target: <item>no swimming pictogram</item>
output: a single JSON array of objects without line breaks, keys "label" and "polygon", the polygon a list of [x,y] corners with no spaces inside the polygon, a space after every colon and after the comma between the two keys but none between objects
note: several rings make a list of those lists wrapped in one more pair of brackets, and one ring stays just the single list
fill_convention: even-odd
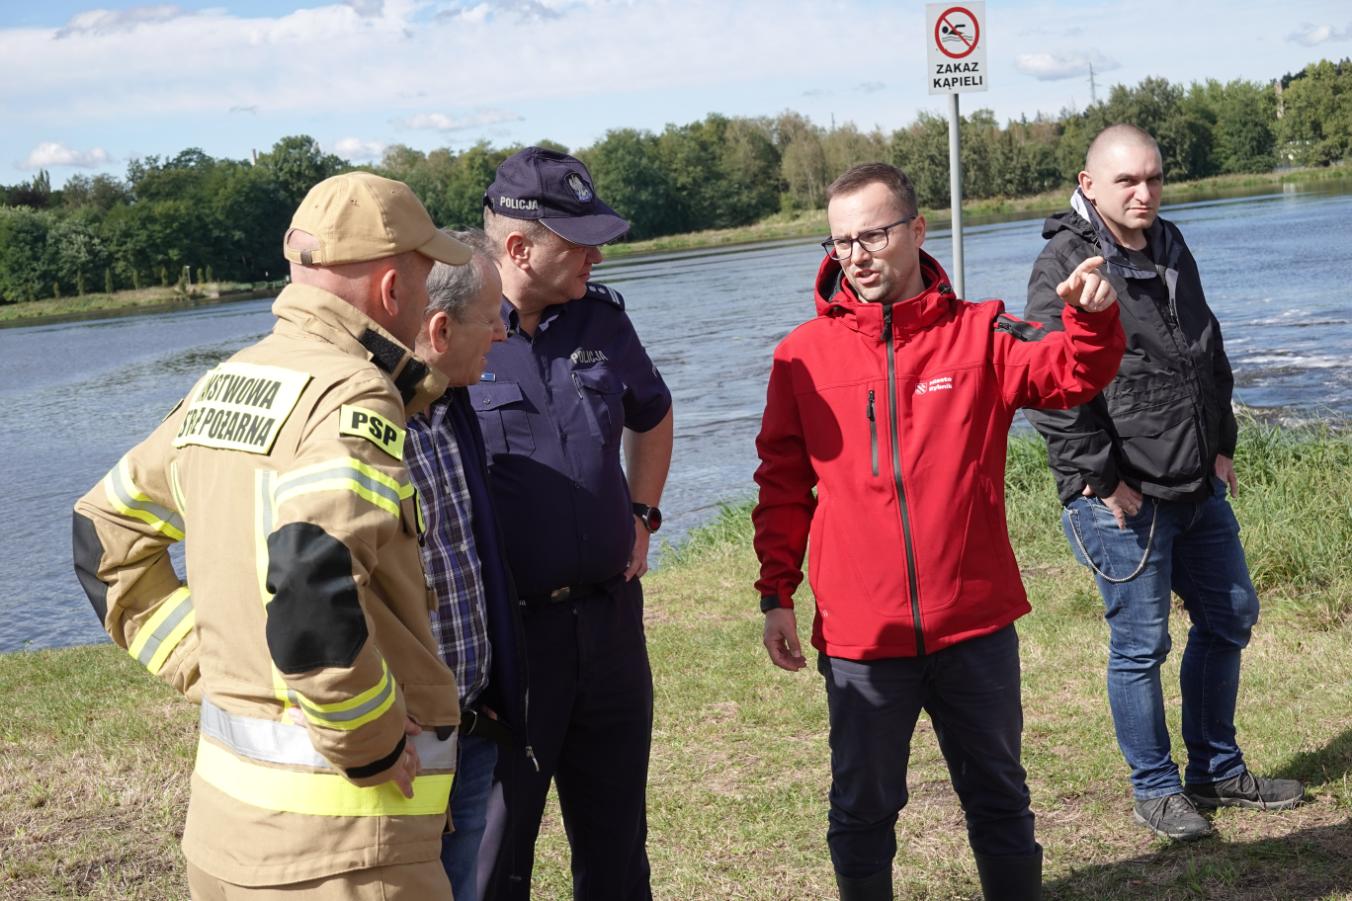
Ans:
[{"label": "no swimming pictogram", "polygon": [[968,56],[976,50],[980,39],[980,26],[977,17],[969,10],[960,6],[954,6],[945,10],[939,15],[934,27],[934,38],[937,49],[946,56],[955,59],[961,59]]},{"label": "no swimming pictogram", "polygon": [[986,7],[984,0],[961,0],[962,5],[956,5],[949,1],[926,4],[926,34],[931,35],[927,48],[928,81],[930,94],[953,94],[988,90],[986,67],[989,40],[985,21]]}]

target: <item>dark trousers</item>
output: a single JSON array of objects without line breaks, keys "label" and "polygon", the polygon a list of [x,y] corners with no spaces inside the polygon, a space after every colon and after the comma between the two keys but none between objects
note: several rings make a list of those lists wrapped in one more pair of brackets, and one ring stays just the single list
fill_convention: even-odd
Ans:
[{"label": "dark trousers", "polygon": [[519,748],[502,751],[495,774],[502,785],[489,802],[490,833],[501,823],[501,844],[485,894],[486,901],[522,901],[529,898],[535,843],[551,778],[555,781],[572,856],[573,896],[578,901],[651,901],[646,850],[646,785],[652,726],[652,681],[643,628],[643,595],[637,578],[610,591],[563,603],[534,603],[525,608],[524,623],[529,665],[529,727],[538,773]]},{"label": "dark trousers", "polygon": [[832,780],[827,840],[836,872],[845,877],[864,878],[890,866],[896,851],[895,824],[908,799],[906,780],[911,738],[921,710],[928,712],[965,815],[970,845],[979,856],[1009,856],[1035,854],[1034,827],[1024,769],[1020,762],[1022,719],[1017,632],[1012,625],[993,634],[964,642],[923,657],[859,661],[820,656],[817,665],[826,682],[829,715]]}]

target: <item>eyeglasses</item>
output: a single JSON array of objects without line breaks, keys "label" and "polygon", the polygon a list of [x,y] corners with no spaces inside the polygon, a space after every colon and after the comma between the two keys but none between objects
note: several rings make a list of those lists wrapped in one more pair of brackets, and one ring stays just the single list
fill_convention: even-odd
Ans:
[{"label": "eyeglasses", "polygon": [[890,229],[913,221],[917,216],[911,215],[884,226],[868,230],[855,237],[833,237],[821,242],[821,246],[832,260],[843,261],[851,258],[854,243],[858,242],[865,251],[872,253],[883,250],[888,245],[888,237]]}]

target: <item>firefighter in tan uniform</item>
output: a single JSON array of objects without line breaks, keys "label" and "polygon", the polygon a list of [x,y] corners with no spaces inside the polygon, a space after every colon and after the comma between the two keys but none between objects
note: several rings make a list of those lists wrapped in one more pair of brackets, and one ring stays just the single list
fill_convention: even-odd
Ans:
[{"label": "firefighter in tan uniform", "polygon": [[[74,508],[74,548],[76,572],[111,637],[153,673],[201,704],[200,736],[183,844],[193,898],[450,899],[450,891],[439,857],[455,760],[456,688],[434,645],[418,546],[419,508],[402,459],[405,417],[441,394],[445,384],[410,352],[427,303],[425,280],[434,260],[463,266],[470,250],[438,230],[407,185],[365,173],[347,173],[312,188],[296,213],[284,242],[293,281],[274,302],[274,332],[208,372],[157,429],[126,455]],[[167,550],[186,536],[186,582],[176,573]]]}]

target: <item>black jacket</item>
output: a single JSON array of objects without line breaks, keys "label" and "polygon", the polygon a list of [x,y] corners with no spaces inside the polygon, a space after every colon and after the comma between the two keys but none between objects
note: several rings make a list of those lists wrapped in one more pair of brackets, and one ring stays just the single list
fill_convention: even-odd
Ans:
[{"label": "black jacket", "polygon": [[485,446],[477,417],[465,388],[451,388],[445,421],[459,446],[470,498],[472,527],[481,564],[481,576],[484,590],[486,622],[491,649],[490,681],[476,706],[491,708],[500,718],[496,721],[481,719],[477,710],[469,717],[462,710],[462,731],[497,739],[503,726],[528,757],[534,758],[528,731],[528,715],[526,646],[517,593],[504,554],[505,545],[491,496]]},{"label": "black jacket", "polygon": [[[1231,405],[1233,378],[1223,347],[1219,324],[1206,303],[1196,263],[1176,225],[1159,218],[1147,233],[1151,270],[1141,268],[1139,256],[1131,258],[1115,243],[1101,222],[1093,222],[1069,209],[1046,219],[1042,233],[1049,240],[1033,266],[1024,318],[1058,329],[1062,302],[1054,289],[1085,259],[1103,253],[1108,263],[1102,267],[1119,298],[1126,350],[1117,376],[1102,393],[1083,406],[1064,411],[1027,410],[1027,417],[1047,441],[1050,462],[1063,505],[1079,495],[1086,483],[1100,496],[1111,494],[1122,480],[1150,496],[1171,501],[1191,496],[1208,485],[1217,454],[1234,455],[1237,429]],[[1098,214],[1079,197],[1078,207],[1096,221]]]}]

